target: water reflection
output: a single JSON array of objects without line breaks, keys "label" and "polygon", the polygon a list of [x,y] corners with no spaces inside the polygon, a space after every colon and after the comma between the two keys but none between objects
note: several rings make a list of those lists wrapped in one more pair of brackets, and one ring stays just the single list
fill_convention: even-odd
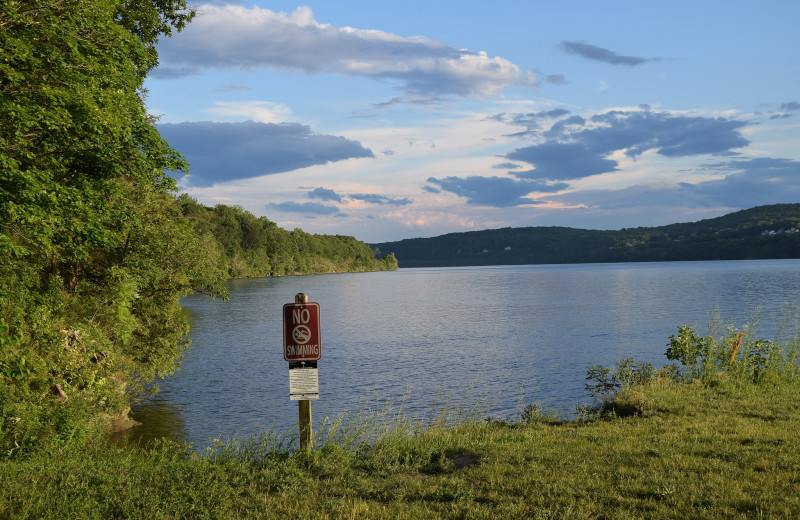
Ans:
[{"label": "water reflection", "polygon": [[111,442],[118,445],[127,446],[137,446],[146,447],[156,440],[164,438],[173,441],[183,443],[188,441],[187,436],[186,424],[181,414],[180,408],[176,405],[158,398],[153,398],[132,407],[130,417],[144,425],[117,432],[112,437]]}]

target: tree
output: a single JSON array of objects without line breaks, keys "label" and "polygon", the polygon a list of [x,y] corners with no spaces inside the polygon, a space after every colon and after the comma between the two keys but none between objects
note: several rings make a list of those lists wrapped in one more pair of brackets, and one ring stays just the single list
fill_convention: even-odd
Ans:
[{"label": "tree", "polygon": [[176,185],[166,171],[186,171],[186,162],[160,136],[144,103],[143,79],[157,63],[156,42],[182,27],[195,15],[183,0],[8,0],[0,4],[0,336],[0,454],[18,453],[47,441],[59,443],[76,442],[76,432],[88,430],[89,418],[119,413],[154,376],[172,371],[183,347],[186,324],[179,307],[179,297],[195,289],[224,297],[224,258],[215,241],[183,214],[173,194]]}]

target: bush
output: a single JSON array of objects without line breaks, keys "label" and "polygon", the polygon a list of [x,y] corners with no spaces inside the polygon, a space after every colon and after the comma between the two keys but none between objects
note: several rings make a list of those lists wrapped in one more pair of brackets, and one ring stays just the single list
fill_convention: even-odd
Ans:
[{"label": "bush", "polygon": [[679,326],[677,335],[670,336],[666,355],[668,359],[680,362],[683,368],[681,374],[689,380],[697,379],[710,384],[724,379],[740,383],[751,383],[758,384],[794,380],[798,374],[798,352],[800,348],[800,321],[797,307],[784,307],[777,337],[774,341],[755,338],[759,312],[755,313],[749,324],[740,329],[731,324],[725,324],[717,312],[713,315],[707,334],[701,337],[693,327]]},{"label": "bush", "polygon": [[657,372],[650,363],[635,363],[632,358],[626,358],[618,362],[614,372],[609,368],[594,364],[588,371],[585,379],[591,382],[585,384],[585,388],[593,397],[603,400],[611,400],[622,390],[635,386],[647,384],[656,376]]}]

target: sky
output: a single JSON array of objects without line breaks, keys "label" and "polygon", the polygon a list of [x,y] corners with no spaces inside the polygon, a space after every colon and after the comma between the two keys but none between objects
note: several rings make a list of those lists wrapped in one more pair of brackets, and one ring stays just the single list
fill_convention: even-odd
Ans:
[{"label": "sky", "polygon": [[560,226],[588,229],[617,229],[697,221],[760,205],[800,201],[800,1],[729,1],[703,0],[662,2],[549,0],[474,2],[439,0],[392,2],[340,1],[215,2],[196,5],[199,14],[185,30],[158,43],[160,64],[146,81],[147,105],[163,137],[190,161],[190,175],[177,175],[179,189],[206,205],[237,205],[286,229],[300,228],[310,233],[351,235],[371,243],[503,227]]}]

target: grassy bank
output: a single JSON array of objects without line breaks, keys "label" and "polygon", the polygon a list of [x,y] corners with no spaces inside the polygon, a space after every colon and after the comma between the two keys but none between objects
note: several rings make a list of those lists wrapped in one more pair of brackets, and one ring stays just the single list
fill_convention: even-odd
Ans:
[{"label": "grassy bank", "polygon": [[297,451],[295,438],[274,434],[214,446],[202,454],[166,441],[146,449],[119,448],[97,441],[79,449],[62,447],[0,459],[0,518],[645,518],[800,518],[800,375],[800,322],[797,308],[791,308],[775,340],[756,339],[753,325],[738,330],[715,317],[704,336],[685,326],[670,338],[666,357],[680,364],[659,368],[623,359],[614,368],[592,367],[587,374],[587,389],[596,397],[595,406],[581,410],[576,420],[563,420],[530,404],[522,408],[516,421],[487,420],[478,407],[446,403],[422,425],[388,404],[367,403],[364,408],[318,426],[315,451]]},{"label": "grassy bank", "polygon": [[25,460],[4,462],[0,468],[0,517],[7,518],[465,518],[794,518],[800,516],[800,452],[797,448],[800,419],[797,384],[757,386],[689,384],[660,380],[622,392],[621,401],[636,403],[637,417],[608,416],[585,421],[562,422],[528,409],[524,419],[514,423],[492,421],[431,428],[407,436],[408,430],[397,430],[370,447],[348,449],[333,442],[310,454],[276,450],[261,452],[256,445],[222,449],[204,455],[189,453],[179,446],[163,445],[145,452],[101,447],[84,453],[44,454]]}]

